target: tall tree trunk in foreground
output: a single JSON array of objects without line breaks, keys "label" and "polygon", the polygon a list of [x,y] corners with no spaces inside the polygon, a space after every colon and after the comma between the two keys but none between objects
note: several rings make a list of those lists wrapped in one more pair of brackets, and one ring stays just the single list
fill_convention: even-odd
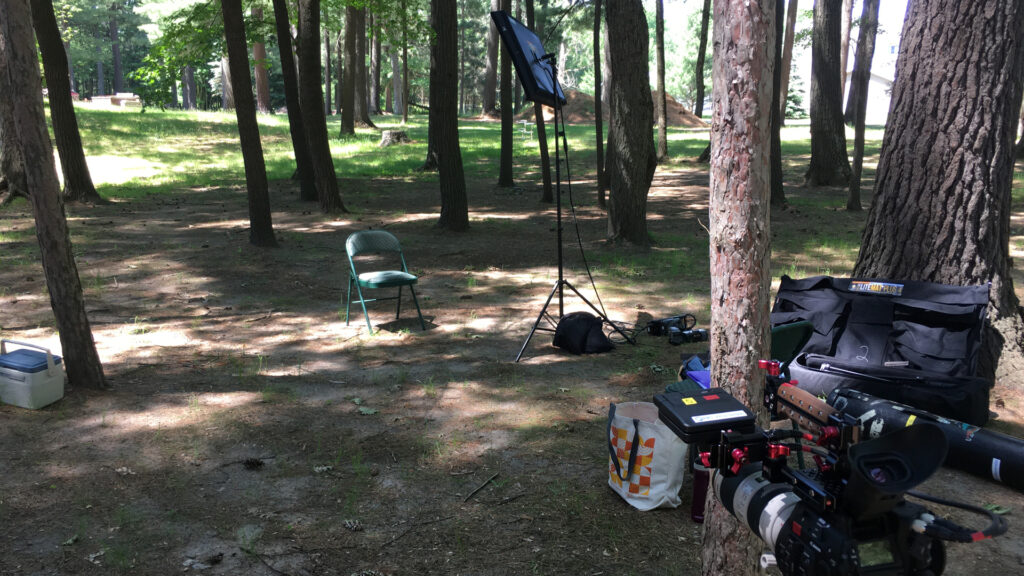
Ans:
[{"label": "tall tree trunk in foreground", "polygon": [[[975,285],[991,282],[988,330],[984,336],[980,368],[983,375],[996,378],[997,384],[1022,389],[1022,341],[1024,337],[1020,306],[1013,289],[1009,251],[1014,134],[1020,110],[1024,72],[1024,46],[1019,41],[1024,30],[1024,0],[952,0],[940,3],[910,2],[902,33],[889,119],[880,154],[875,190],[854,275],[859,276],[931,281],[950,284]],[[966,86],[970,89],[951,91],[950,86]]]},{"label": "tall tree trunk in foreground", "polygon": [[118,22],[119,6],[119,2],[113,2],[110,7],[109,32],[109,38],[111,43],[112,63],[112,81],[114,94],[125,92],[124,83],[124,76],[122,66]]},{"label": "tall tree trunk in foreground", "polygon": [[[497,112],[495,95],[497,88],[499,41],[498,32],[496,26],[490,18],[488,18],[489,26],[487,41],[487,51],[482,98],[482,116],[496,116]],[[491,0],[490,11],[497,11],[502,9],[501,0]]]},{"label": "tall tree trunk in foreground", "polygon": [[[498,186],[513,187],[513,167],[514,125],[512,95],[512,81],[511,60],[507,48],[502,44],[500,48],[500,94],[501,116],[501,149],[500,154]],[[508,13],[511,9],[511,0],[501,0],[501,9]]]},{"label": "tall tree trunk in foreground", "polygon": [[[711,373],[713,385],[725,388],[740,401],[756,410],[762,397],[765,373],[758,366],[758,360],[769,356],[770,225],[769,220],[769,147],[775,43],[775,0],[716,0],[714,17],[713,114],[711,135],[710,186],[711,353],[714,360]],[[745,525],[737,522],[709,490],[706,511],[702,555],[704,576],[738,576],[755,574],[762,543]],[[759,410],[759,425],[768,426],[765,412]]]},{"label": "tall tree trunk in foreground", "polygon": [[32,19],[45,69],[54,134],[64,177],[64,198],[71,201],[98,202],[102,200],[95,188],[87,165],[72,99],[66,55],[51,1],[47,0],[31,0]]},{"label": "tall tree trunk in foreground", "polygon": [[851,97],[855,89],[862,95],[856,104],[854,121],[855,125],[854,159],[849,192],[846,208],[851,211],[861,211],[860,191],[865,141],[865,124],[870,75],[870,65],[873,57],[875,40],[878,24],[879,0],[864,0],[863,10],[859,28],[859,35],[850,88]]},{"label": "tall tree trunk in foreground", "polygon": [[347,212],[341,198],[334,166],[329,146],[324,110],[323,97],[319,84],[321,76],[319,52],[320,13],[319,0],[299,0],[299,79],[300,83],[299,98],[314,175],[320,208],[323,213]]},{"label": "tall tree trunk in foreground", "polygon": [[696,95],[694,109],[694,114],[698,117],[702,117],[705,96],[704,73],[710,15],[711,13],[711,0],[704,0],[702,12],[699,44],[695,69]]},{"label": "tall tree trunk in foreground", "polygon": [[847,78],[847,72],[849,45],[852,21],[853,0],[843,0],[841,17],[840,64],[840,72],[841,76],[840,91],[841,97],[845,93]]},{"label": "tall tree trunk in foreground", "polygon": [[609,0],[606,13],[611,70],[615,79],[611,89],[612,131],[614,138],[609,139],[609,149],[614,148],[613,161],[609,163],[610,198],[608,214],[608,238],[612,241],[644,246],[649,244],[646,222],[646,210],[647,196],[656,166],[655,146],[652,139],[653,109],[649,80],[647,23],[641,0]]},{"label": "tall tree trunk in foreground", "polygon": [[[550,203],[554,201],[549,150],[542,105],[534,103],[534,118],[538,141],[541,165],[543,188],[541,202]],[[536,33],[536,26],[534,0],[526,0],[526,7],[527,27]],[[597,103],[598,117],[596,121],[600,128],[600,107]],[[601,0],[595,0],[595,5],[599,5]],[[556,146],[559,144],[556,139]],[[597,82],[600,83],[599,76]],[[599,163],[599,173],[601,168]]]},{"label": "tall tree trunk in foreground", "polygon": [[62,349],[63,360],[69,381],[72,385],[95,388],[106,388],[107,384],[93,338],[85,308],[84,299],[65,216],[41,99],[42,86],[28,0],[6,0],[0,3],[0,95],[0,123],[4,126],[2,138],[5,158],[9,147],[18,149],[18,155],[34,160],[23,164],[25,188],[32,206],[43,269]]},{"label": "tall tree trunk in foreground", "polygon": [[789,0],[787,5],[785,35],[783,43],[783,47],[782,60],[780,65],[781,69],[781,86],[780,88],[781,124],[785,124],[787,101],[792,58],[792,54],[795,35],[795,28],[798,9],[798,0]]},{"label": "tall tree trunk in foreground", "polygon": [[[254,81],[256,92],[256,98],[257,108],[259,112],[267,114],[272,114],[273,112],[270,101],[269,74],[266,47],[265,42],[253,42],[253,49],[254,69]],[[251,9],[251,13],[254,20],[262,22],[263,16],[262,8],[254,5]]]},{"label": "tall tree trunk in foreground", "polygon": [[342,84],[341,120],[340,131],[341,136],[354,135],[355,117],[355,108],[356,92],[355,87],[357,75],[356,58],[356,36],[355,32],[357,15],[357,9],[352,6],[346,6],[345,11],[344,64]]},{"label": "tall tree trunk in foreground", "polygon": [[657,140],[657,160],[660,162],[665,160],[668,154],[667,145],[667,97],[665,85],[665,58],[664,35],[664,0],[655,0],[656,8],[656,53],[657,101],[655,105],[657,116],[658,135]]},{"label": "tall tree trunk in foreground", "polygon": [[287,0],[273,0],[277,41],[282,68],[286,105],[291,139],[296,162],[296,169],[292,179],[298,179],[300,186],[300,199],[306,201],[317,201],[318,197],[315,181],[315,175],[301,109],[297,73],[293,53]]},{"label": "tall tree trunk in foreground", "polygon": [[771,154],[770,177],[770,205],[775,206],[784,206],[786,202],[784,190],[781,143],[782,108],[780,104],[781,70],[780,66],[782,50],[784,13],[784,0],[774,0],[775,17],[774,22],[775,37],[774,48],[774,60],[775,64],[772,75],[772,106],[770,110]]},{"label": "tall tree trunk in foreground", "polygon": [[228,61],[235,97],[235,108],[245,171],[250,224],[250,244],[265,247],[276,247],[277,243],[272,226],[267,177],[259,131],[249,69],[241,0],[221,0],[225,32],[226,48],[228,52]]},{"label": "tall tree trunk in foreground", "polygon": [[441,211],[437,227],[454,231],[461,231],[468,228],[468,203],[459,141],[457,103],[458,77],[456,0],[431,0],[431,26],[437,36],[431,50],[429,122],[436,126],[437,148],[441,198]]},{"label": "tall tree trunk in foreground", "polygon": [[832,185],[848,185],[850,176],[850,167],[846,149],[846,143],[842,113],[842,96],[839,70],[840,60],[840,12],[838,2],[821,1],[814,4],[814,22],[812,34],[812,66],[810,115],[811,119],[811,158],[809,167],[805,175],[805,184],[809,186]]},{"label": "tall tree trunk in foreground", "polygon": [[606,188],[607,180],[604,159],[604,134],[602,76],[601,21],[602,0],[594,0],[593,45],[593,58],[595,91],[594,98],[595,132],[596,137],[595,153],[597,191],[598,205],[605,208]]}]

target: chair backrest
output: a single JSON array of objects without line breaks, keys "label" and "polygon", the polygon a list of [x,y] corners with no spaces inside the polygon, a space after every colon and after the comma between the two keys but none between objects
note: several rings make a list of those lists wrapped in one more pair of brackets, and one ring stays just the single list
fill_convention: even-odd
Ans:
[{"label": "chair backrest", "polygon": [[347,239],[346,244],[346,250],[350,258],[363,254],[370,253],[393,252],[402,253],[401,246],[397,238],[389,232],[381,230],[370,230],[368,231],[362,231],[351,234]]},{"label": "chair backrest", "polygon": [[801,351],[813,334],[813,322],[800,321],[777,326],[771,329],[771,358],[781,362],[784,374],[787,370],[789,364]]}]

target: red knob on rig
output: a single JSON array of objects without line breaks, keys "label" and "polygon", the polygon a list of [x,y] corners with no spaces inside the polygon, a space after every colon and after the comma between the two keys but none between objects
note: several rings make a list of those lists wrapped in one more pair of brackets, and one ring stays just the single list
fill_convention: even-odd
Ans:
[{"label": "red knob on rig", "polygon": [[781,366],[780,362],[773,360],[758,360],[758,367],[767,371],[770,376],[776,377],[780,376],[781,372]]},{"label": "red knob on rig", "polygon": [[699,452],[699,459],[701,463],[705,468],[711,468],[710,452]]},{"label": "red knob on rig", "polygon": [[729,468],[734,475],[737,474],[744,464],[748,461],[747,457],[748,455],[747,448],[735,448],[731,454],[733,463]]}]

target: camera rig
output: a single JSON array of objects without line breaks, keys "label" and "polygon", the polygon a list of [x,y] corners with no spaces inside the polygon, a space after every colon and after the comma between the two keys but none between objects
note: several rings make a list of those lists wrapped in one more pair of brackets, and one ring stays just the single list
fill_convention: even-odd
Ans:
[{"label": "camera rig", "polygon": [[[862,441],[862,420],[833,407],[781,378],[779,362],[761,361],[768,374],[763,401],[773,420],[791,419],[800,429],[759,428],[754,413],[723,389],[715,388],[693,393],[667,393],[654,396],[662,421],[694,448],[696,464],[713,471],[715,493],[727,510],[764,541],[771,552],[761,556],[761,567],[776,565],[785,576],[907,575],[938,576],[945,570],[945,541],[972,542],[1003,534],[1008,527],[1004,519],[982,508],[947,501],[911,491],[941,466],[946,454],[946,437],[938,427],[927,423],[914,424],[876,439]],[[906,500],[904,496],[957,507],[988,516],[991,524],[984,530],[971,530],[932,514],[924,505]],[[790,456],[799,452],[811,454],[815,465],[807,468],[789,466]]]}]

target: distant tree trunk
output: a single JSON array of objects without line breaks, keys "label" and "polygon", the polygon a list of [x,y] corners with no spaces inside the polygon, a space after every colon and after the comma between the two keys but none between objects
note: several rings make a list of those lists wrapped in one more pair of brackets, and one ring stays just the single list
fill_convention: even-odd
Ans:
[{"label": "distant tree trunk", "polygon": [[[186,109],[193,110],[197,108],[197,97],[196,86],[193,68],[189,65],[184,66],[182,85],[183,83],[183,104]],[[188,98],[184,98],[184,93],[187,86]]]},{"label": "distant tree trunk", "polygon": [[[270,101],[270,95],[268,65],[266,48],[264,42],[253,42],[254,74],[254,82],[256,90],[256,96],[257,108],[259,112],[272,115],[273,111]],[[257,21],[262,21],[263,17],[262,8],[253,4],[251,11],[253,19]]]},{"label": "distant tree trunk", "polygon": [[695,70],[696,94],[694,109],[694,114],[698,117],[703,116],[703,108],[705,96],[704,73],[710,15],[711,13],[711,0],[704,0],[704,4],[702,9],[700,37]]},{"label": "distant tree trunk", "polygon": [[[458,105],[459,115],[466,114],[466,78],[465,69],[468,58],[467,44],[465,37],[465,26],[459,26],[459,60],[460,64],[459,75],[459,100]],[[462,22],[466,19],[466,0],[460,0],[459,5],[459,21]]]},{"label": "distant tree trunk", "polygon": [[371,14],[371,35],[370,75],[369,98],[369,113],[372,115],[381,115],[380,102],[382,44],[380,27],[381,25],[375,14]]},{"label": "distant tree trunk", "polygon": [[231,75],[229,71],[229,64],[227,56],[222,56],[220,69],[222,84],[222,89],[221,93],[222,99],[222,110],[229,110],[235,108],[235,102]]},{"label": "distant tree trunk", "polygon": [[[716,0],[714,20],[713,108],[710,177],[710,231],[711,311],[710,344],[713,362],[711,373],[713,385],[723,387],[747,406],[759,407],[763,393],[764,372],[758,368],[758,360],[769,356],[770,227],[769,223],[770,125],[776,29],[773,25],[776,0]],[[762,542],[742,524],[736,521],[709,490],[706,506],[701,575],[755,575]],[[768,426],[764,409],[757,410],[759,425]]]},{"label": "distant tree trunk", "polygon": [[32,20],[43,61],[49,93],[49,100],[54,134],[64,177],[64,198],[69,201],[98,202],[102,200],[96,190],[90,175],[84,152],[71,94],[66,55],[51,0],[31,0]]},{"label": "distant tree trunk", "polygon": [[392,90],[393,112],[398,115],[404,114],[404,102],[402,96],[402,75],[397,52],[393,49],[391,53],[392,79]]},{"label": "distant tree trunk", "polygon": [[104,68],[102,58],[102,47],[98,44],[96,48],[97,56],[96,70],[97,74],[96,73],[97,86],[94,92],[95,95],[106,95],[104,76]]},{"label": "distant tree trunk", "polygon": [[400,0],[402,31],[402,107],[403,125],[408,123],[409,84],[408,77],[408,18],[406,0]]},{"label": "distant tree trunk", "polygon": [[221,0],[226,48],[228,52],[229,67],[235,92],[236,115],[245,171],[249,207],[250,229],[250,244],[263,247],[276,247],[277,243],[272,226],[267,178],[250,77],[241,0]]},{"label": "distant tree trunk", "polygon": [[841,77],[840,90],[841,97],[845,93],[847,78],[847,72],[849,45],[852,21],[853,0],[843,0],[841,17],[840,68]]},{"label": "distant tree trunk", "polygon": [[805,184],[809,186],[834,185],[849,185],[850,167],[846,149],[846,143],[842,113],[842,98],[839,69],[840,61],[840,16],[837,2],[821,1],[814,4],[814,22],[812,34],[812,67],[810,112],[811,120],[811,161],[805,176]]},{"label": "distant tree trunk", "polygon": [[[306,131],[306,137],[312,163],[320,210],[324,213],[347,212],[341,198],[332,157],[330,152],[322,94],[319,83],[321,77],[319,47],[320,15],[319,0],[299,0],[299,37],[298,41],[300,70],[299,75],[300,86],[299,90],[300,106]],[[351,82],[345,82],[346,91]]]},{"label": "distant tree trunk", "polygon": [[615,111],[611,104],[611,94],[613,86],[613,79],[610,63],[611,62],[608,26],[606,25],[603,30],[602,67],[602,74],[604,86],[601,95],[603,101],[602,106],[607,108],[609,119],[605,148],[604,169],[604,183],[599,185],[597,202],[599,207],[607,209],[606,192],[609,186],[609,169],[614,166],[614,130],[616,125],[613,116]]},{"label": "distant tree trunk", "polygon": [[357,9],[356,28],[356,60],[355,93],[354,98],[355,106],[354,110],[355,122],[363,126],[376,128],[369,115],[368,104],[368,72],[366,62],[366,8]]},{"label": "distant tree trunk", "polygon": [[273,0],[277,40],[282,69],[286,106],[292,144],[296,162],[296,169],[292,178],[298,180],[300,185],[300,199],[306,201],[317,201],[318,196],[313,165],[301,109],[299,83],[293,55],[287,0]]},{"label": "distant tree trunk", "polygon": [[[65,59],[68,63],[68,67],[69,83],[72,91],[77,92],[76,87],[75,76],[73,64],[70,54],[70,44],[66,39],[63,43],[63,47],[65,52]],[[61,35],[63,39],[67,33],[67,24],[61,27]]]},{"label": "distant tree trunk", "polygon": [[594,84],[595,85],[594,104],[596,142],[595,152],[597,191],[598,205],[603,208],[606,206],[606,190],[607,178],[605,173],[604,154],[603,97],[602,87],[601,24],[602,0],[594,0],[593,47]]},{"label": "distant tree trunk", "polygon": [[[499,168],[498,186],[510,187],[514,185],[513,176],[514,116],[512,98],[512,82],[511,59],[505,46],[500,46],[500,93],[501,115],[501,146]],[[511,8],[511,0],[501,0],[501,10],[509,12]]]},{"label": "distant tree trunk", "polygon": [[357,69],[356,60],[356,30],[357,9],[349,4],[345,9],[344,66],[342,84],[342,98],[340,135],[354,135],[356,90]]},{"label": "distant tree trunk", "polygon": [[430,124],[436,126],[437,148],[441,198],[441,212],[436,227],[454,231],[462,231],[468,229],[468,203],[459,141],[457,103],[458,75],[458,51],[456,0],[431,0],[431,19],[430,24],[436,35],[435,41],[431,48],[429,120]]},{"label": "distant tree trunk", "polygon": [[177,84],[176,80],[172,78],[169,89],[170,93],[171,103],[171,107],[174,109],[178,109],[179,107]]},{"label": "distant tree trunk", "polygon": [[[542,105],[534,103],[534,117],[539,147],[543,187],[541,202],[550,203],[554,201],[549,151]],[[536,32],[536,26],[534,0],[526,0],[526,7],[527,27]],[[595,0],[595,4],[599,6],[601,0]],[[600,126],[600,118],[597,125]],[[597,107],[598,113],[601,108]],[[556,139],[556,146],[559,144]],[[597,82],[599,83],[599,76]]]},{"label": "distant tree trunk", "polygon": [[[497,87],[498,65],[499,41],[497,29],[492,20],[488,17],[489,27],[487,42],[487,51],[482,98],[482,116],[497,116],[496,100],[495,96]],[[491,11],[498,11],[502,9],[501,0],[491,0]]]},{"label": "distant tree trunk", "polygon": [[786,25],[781,66],[781,72],[782,76],[781,81],[780,95],[781,117],[781,125],[785,123],[788,92],[792,55],[795,33],[795,29],[798,6],[798,0],[789,0],[787,9],[786,20]]},{"label": "distant tree trunk", "polygon": [[1020,121],[1020,134],[1019,139],[1015,147],[1015,158],[1019,159],[1024,158],[1024,107],[1022,107]]},{"label": "distant tree trunk", "polygon": [[343,33],[339,30],[333,43],[336,55],[335,62],[335,71],[334,75],[336,80],[334,94],[335,109],[339,115],[342,113],[342,91],[343,63],[344,59],[343,54]]},{"label": "distant tree trunk", "polygon": [[854,159],[848,199],[846,209],[852,211],[861,211],[860,191],[865,141],[865,128],[867,101],[867,95],[869,90],[870,70],[878,24],[879,0],[864,0],[863,10],[859,28],[859,34],[850,89],[851,96],[856,89],[862,96],[857,103],[855,113],[855,130]]},{"label": "distant tree trunk", "polygon": [[0,125],[5,126],[2,137],[5,158],[8,149],[17,148],[19,157],[34,159],[23,164],[25,188],[32,207],[44,274],[60,341],[65,369],[71,385],[93,388],[106,388],[107,384],[92,335],[63,206],[40,94],[42,89],[28,0],[6,0],[0,3],[0,95]]},{"label": "distant tree trunk", "polygon": [[125,91],[120,46],[118,20],[119,2],[113,2],[110,7],[109,34],[109,38],[111,42],[113,86],[114,93],[121,93]]},{"label": "distant tree trunk", "polygon": [[657,162],[663,162],[668,156],[667,141],[667,97],[665,85],[665,59],[664,36],[664,0],[655,0],[656,10],[656,54],[657,100],[655,104],[655,109],[657,113],[658,134],[657,143]]},{"label": "distant tree trunk", "polygon": [[[983,376],[996,378],[996,385],[1021,391],[1023,330],[1020,305],[1012,284],[1010,243],[1014,132],[1021,106],[1024,48],[1020,42],[1024,21],[1024,0],[951,0],[943,3],[910,2],[903,27],[889,119],[879,159],[874,193],[854,274],[859,277],[893,278],[961,285],[991,284],[988,324],[983,340],[979,370]],[[951,91],[950,86],[972,86],[971,91]]]},{"label": "distant tree trunk", "polygon": [[776,64],[773,69],[772,80],[772,108],[770,109],[771,153],[770,180],[770,204],[774,206],[784,206],[786,202],[784,187],[782,164],[781,133],[782,108],[780,100],[781,74],[781,65],[784,16],[784,0],[772,0],[774,4],[775,17],[774,21],[775,31],[775,40],[774,45],[775,51],[774,60]]},{"label": "distant tree trunk", "polygon": [[330,116],[332,112],[331,108],[332,98],[332,77],[331,48],[330,33],[328,27],[324,25],[323,30],[323,40],[325,56],[325,62],[323,71],[324,79],[324,108],[325,116]]},{"label": "distant tree trunk", "polygon": [[652,139],[653,119],[653,105],[649,82],[647,22],[642,3],[638,0],[609,0],[606,12],[611,70],[615,79],[611,89],[611,118],[613,138],[609,142],[609,150],[614,147],[613,162],[609,164],[610,196],[608,215],[608,239],[646,247],[649,243],[646,221],[647,196],[656,166],[655,146]]}]

